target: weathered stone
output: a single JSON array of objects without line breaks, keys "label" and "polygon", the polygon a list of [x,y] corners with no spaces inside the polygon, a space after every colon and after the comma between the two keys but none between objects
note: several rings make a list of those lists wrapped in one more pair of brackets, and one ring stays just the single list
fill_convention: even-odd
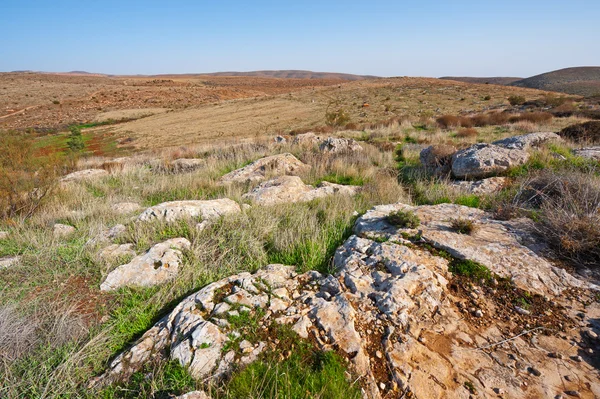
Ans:
[{"label": "weathered stone", "polygon": [[100,287],[101,291],[109,291],[124,287],[149,287],[163,283],[172,279],[177,275],[181,262],[181,249],[188,249],[191,244],[186,238],[175,238],[155,245],[146,253],[136,257],[129,263],[118,267],[110,273]]},{"label": "weathered stone", "polygon": [[205,392],[201,391],[194,391],[176,397],[173,399],[210,399],[210,395],[209,397]]},{"label": "weathered stone", "polygon": [[289,153],[285,153],[279,155],[269,156],[258,160],[242,168],[231,172],[221,177],[219,181],[224,184],[239,183],[249,183],[261,181],[271,176],[292,175],[297,175],[305,172],[309,170],[310,166],[305,164]]},{"label": "weathered stone", "polygon": [[287,143],[287,139],[285,137],[281,136],[276,136],[274,140],[276,144],[285,144]]},{"label": "weathered stone", "polygon": [[228,214],[241,212],[241,207],[234,201],[226,198],[213,200],[194,200],[165,202],[149,208],[144,211],[136,220],[143,222],[155,220],[162,220],[168,222],[172,222],[176,220],[190,218],[205,220],[212,220]]},{"label": "weathered stone", "polygon": [[503,177],[491,177],[486,179],[473,181],[454,181],[450,182],[450,185],[471,194],[490,194],[499,191],[506,186],[509,178]]},{"label": "weathered stone", "polygon": [[70,235],[76,231],[75,227],[68,225],[57,223],[53,225],[53,236],[57,238],[62,238]]},{"label": "weathered stone", "polygon": [[98,256],[103,259],[113,259],[121,257],[131,256],[135,256],[136,252],[133,249],[134,245],[130,243],[128,244],[113,244],[103,249],[99,252]]},{"label": "weathered stone", "polygon": [[0,240],[4,240],[8,238],[9,237],[9,233],[5,231],[0,231]]},{"label": "weathered stone", "polygon": [[280,176],[280,177],[264,182],[242,197],[262,205],[272,205],[282,203],[304,202],[336,194],[347,195],[351,196],[357,194],[361,187],[354,186],[347,186],[335,184],[327,182],[322,182],[316,189],[309,185],[305,185],[299,177],[295,176]]},{"label": "weathered stone", "polygon": [[320,143],[319,147],[321,151],[329,153],[350,152],[358,152],[364,150],[354,139],[338,138],[330,137]]},{"label": "weathered stone", "polygon": [[424,149],[420,152],[420,161],[424,168],[434,175],[439,176],[447,175],[451,172],[452,164],[452,157],[457,150],[456,147],[449,145],[433,145],[435,146],[430,146]]},{"label": "weathered stone", "polygon": [[169,163],[169,167],[170,171],[174,173],[179,173],[190,172],[206,167],[206,161],[202,159],[190,158],[181,158],[172,161]]},{"label": "weathered stone", "polygon": [[596,146],[594,147],[589,147],[585,148],[577,149],[573,151],[574,155],[587,159],[600,161],[600,146]]},{"label": "weathered stone", "polygon": [[138,203],[132,202],[119,202],[121,203],[116,203],[111,206],[112,210],[116,213],[121,215],[124,214],[129,214],[133,212],[137,211],[141,209],[141,207]]},{"label": "weathered stone", "polygon": [[108,172],[103,169],[86,169],[71,173],[61,178],[60,181],[64,183],[69,182],[73,182],[85,180],[90,180],[107,176]]},{"label": "weathered stone", "polygon": [[319,144],[324,140],[312,132],[310,132],[302,134],[296,135],[292,141],[292,144],[296,145],[307,146],[313,146]]},{"label": "weathered stone", "polygon": [[509,149],[514,149],[527,150],[533,147],[539,147],[549,142],[555,142],[562,141],[562,139],[558,134],[551,132],[537,132],[516,136],[510,137],[493,142],[492,144]]},{"label": "weathered stone", "polygon": [[0,270],[14,266],[20,262],[21,258],[21,256],[7,256],[5,257],[0,257]]},{"label": "weathered stone", "polygon": [[452,159],[452,172],[455,177],[460,178],[478,178],[485,177],[508,170],[510,168],[524,164],[529,158],[529,154],[525,151],[517,149],[508,149],[494,145],[481,143],[483,144],[476,144],[464,150],[459,151],[455,153]]}]

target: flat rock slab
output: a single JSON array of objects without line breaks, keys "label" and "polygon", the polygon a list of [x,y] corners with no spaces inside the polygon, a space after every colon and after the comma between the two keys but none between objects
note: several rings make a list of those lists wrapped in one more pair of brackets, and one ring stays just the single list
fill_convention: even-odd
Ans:
[{"label": "flat rock slab", "polygon": [[0,257],[0,269],[10,268],[10,267],[14,266],[20,262],[21,258],[21,256],[7,256],[5,257]]},{"label": "flat rock slab", "polygon": [[320,143],[319,146],[320,150],[327,153],[353,152],[359,152],[364,150],[356,141],[352,139],[340,138],[329,137]]},{"label": "flat rock slab", "polygon": [[577,149],[573,151],[574,155],[587,159],[600,161],[600,146],[596,146],[594,147],[589,147],[585,148]]},{"label": "flat rock slab", "polygon": [[350,195],[356,195],[361,187],[353,186],[347,186],[324,182],[320,184],[317,188],[304,184],[300,178],[296,176],[282,176],[262,183],[243,196],[244,199],[248,199],[260,205],[272,205],[284,203],[288,203],[305,202],[335,194]]},{"label": "flat rock slab", "polygon": [[103,259],[107,260],[112,259],[129,256],[134,256],[137,254],[134,250],[134,245],[130,243],[126,244],[113,244],[106,247],[99,252],[98,256]]},{"label": "flat rock slab", "polygon": [[76,231],[76,228],[72,226],[58,223],[55,223],[53,227],[53,236],[57,238],[61,238],[66,237],[72,234]]},{"label": "flat rock slab", "polygon": [[476,144],[466,149],[459,151],[452,156],[452,174],[458,178],[482,178],[506,171],[510,168],[522,165],[529,159],[529,155],[526,151],[518,149],[509,149],[495,145],[482,143],[483,144]]},{"label": "flat rock slab", "polygon": [[289,153],[282,154],[261,158],[244,167],[231,172],[221,177],[219,181],[223,184],[240,183],[249,183],[261,181],[271,176],[292,175],[297,175],[308,171],[311,167],[297,159],[295,156]]},{"label": "flat rock slab", "polygon": [[86,169],[71,173],[65,176],[60,179],[61,182],[73,182],[86,180],[90,180],[107,176],[109,174],[106,170],[102,169]]},{"label": "flat rock slab", "polygon": [[551,142],[559,142],[564,140],[557,134],[552,132],[537,132],[528,134],[510,137],[493,142],[492,144],[509,149],[514,149],[527,150],[534,147],[538,147]]},{"label": "flat rock slab", "polygon": [[471,194],[490,194],[499,191],[507,185],[509,179],[505,177],[493,177],[474,181],[454,181],[450,182],[450,185],[461,190]]},{"label": "flat rock slab", "polygon": [[166,202],[146,209],[143,213],[138,216],[137,221],[144,222],[159,220],[170,222],[181,219],[192,219],[210,220],[218,218],[227,214],[237,213],[242,212],[239,204],[230,199],[225,198],[213,200],[196,200],[174,201]]},{"label": "flat rock slab", "polygon": [[181,263],[182,250],[190,248],[191,244],[186,238],[175,238],[155,245],[145,254],[135,257],[130,263],[122,265],[109,273],[105,281],[101,284],[100,289],[103,291],[111,291],[123,287],[149,287],[161,284],[176,277]]},{"label": "flat rock slab", "polygon": [[[568,288],[590,288],[591,286],[573,277],[563,269],[554,266],[525,246],[520,243],[519,238],[524,234],[516,227],[518,223],[493,220],[491,215],[481,210],[460,205],[448,204],[414,207],[403,204],[395,204],[375,207],[357,220],[355,230],[359,235],[367,237],[383,237],[402,241],[402,233],[409,230],[397,228],[387,222],[387,215],[397,210],[412,211],[419,217],[420,223],[417,229],[422,238],[437,248],[445,250],[456,258],[472,260],[486,266],[493,272],[503,277],[509,278],[519,287],[528,291],[542,295],[558,295]],[[470,235],[456,233],[450,228],[453,217],[472,220],[478,228]]]}]

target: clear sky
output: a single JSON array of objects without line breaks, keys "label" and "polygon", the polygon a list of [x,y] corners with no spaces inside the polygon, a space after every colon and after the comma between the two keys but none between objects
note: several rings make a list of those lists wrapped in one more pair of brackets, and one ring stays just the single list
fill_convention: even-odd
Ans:
[{"label": "clear sky", "polygon": [[528,76],[569,66],[600,65],[600,0],[509,0],[381,1],[327,0],[282,1],[220,0],[172,1],[56,0],[50,1],[0,0],[0,71],[24,70],[53,71],[81,70],[115,74],[145,74],[259,70],[266,69],[301,69],[387,76]]}]

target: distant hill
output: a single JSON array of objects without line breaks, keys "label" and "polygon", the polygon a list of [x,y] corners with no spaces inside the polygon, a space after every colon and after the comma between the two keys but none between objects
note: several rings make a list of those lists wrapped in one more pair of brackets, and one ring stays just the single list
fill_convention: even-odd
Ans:
[{"label": "distant hill", "polygon": [[258,77],[283,78],[308,79],[337,79],[354,81],[355,80],[369,79],[376,78],[376,76],[364,75],[357,75],[341,73],[322,72],[318,72],[299,70],[267,70],[263,71],[239,72],[225,72],[207,73],[202,75],[217,76],[235,76]]},{"label": "distant hill", "polygon": [[448,76],[444,77],[441,77],[438,79],[460,81],[460,82],[482,84],[509,85],[514,82],[521,80],[523,79],[519,77],[457,77]]},{"label": "distant hill", "polygon": [[574,67],[554,71],[538,75],[510,83],[511,86],[531,88],[544,90],[561,92],[569,94],[582,95],[588,96],[600,93],[600,67]]}]

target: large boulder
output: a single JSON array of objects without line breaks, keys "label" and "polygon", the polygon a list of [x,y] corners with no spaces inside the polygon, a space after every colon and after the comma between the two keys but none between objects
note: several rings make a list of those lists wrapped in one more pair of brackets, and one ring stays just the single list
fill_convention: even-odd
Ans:
[{"label": "large boulder", "polygon": [[361,188],[357,186],[347,186],[326,182],[322,182],[317,188],[304,184],[302,180],[296,176],[281,176],[276,178],[262,183],[246,194],[243,197],[261,205],[271,205],[285,203],[305,202],[335,194],[350,195],[348,196],[356,195]]},{"label": "large boulder", "polygon": [[321,151],[329,153],[352,152],[358,152],[364,149],[353,139],[330,137],[320,143],[319,147]]},{"label": "large boulder", "polygon": [[509,149],[514,149],[527,150],[533,147],[539,147],[547,143],[562,141],[562,138],[558,134],[551,132],[538,132],[510,137],[493,142],[492,144]]},{"label": "large boulder", "polygon": [[103,169],[86,169],[71,173],[61,178],[60,181],[64,183],[69,182],[73,182],[86,180],[90,180],[107,176],[108,172]]},{"label": "large boulder", "polygon": [[294,145],[307,146],[314,146],[320,144],[323,140],[323,139],[312,132],[296,135],[292,141],[293,146]]},{"label": "large boulder", "polygon": [[110,272],[105,280],[99,288],[103,291],[110,291],[118,289],[122,287],[151,287],[168,281],[176,277],[181,263],[182,250],[190,248],[191,244],[186,238],[175,238],[155,245],[145,254],[135,257],[130,263],[122,265]]},{"label": "large boulder", "polygon": [[262,158],[242,168],[231,172],[221,177],[220,182],[224,184],[239,183],[249,183],[261,181],[270,176],[291,175],[297,175],[305,172],[309,170],[310,166],[302,162],[290,153],[275,155]]},{"label": "large boulder", "polygon": [[197,200],[173,201],[162,203],[147,209],[137,217],[137,221],[144,222],[159,220],[170,222],[181,219],[190,219],[213,220],[227,214],[237,213],[242,212],[239,204],[230,199],[225,198],[213,200]]},{"label": "large boulder", "polygon": [[[348,360],[354,379],[360,381],[366,398],[376,399],[401,396],[403,391],[419,398],[469,398],[477,392],[478,397],[497,397],[498,393],[511,398],[555,397],[565,391],[577,390],[582,397],[599,397],[600,381],[587,363],[592,357],[577,358],[579,347],[589,344],[593,331],[582,338],[582,328],[573,329],[575,314],[584,309],[579,316],[584,326],[600,316],[600,304],[591,300],[585,308],[576,305],[568,316],[565,312],[574,302],[562,293],[545,302],[544,298],[535,298],[537,305],[528,311],[506,301],[501,295],[512,295],[514,289],[503,285],[481,286],[476,282],[462,285],[470,291],[462,293],[449,270],[450,259],[424,243],[408,242],[402,235],[408,233],[387,223],[386,216],[394,210],[411,209],[420,215],[426,231],[445,231],[448,214],[465,214],[464,207],[411,207],[397,204],[375,208],[357,221],[354,235],[338,248],[333,259],[334,275],[325,275],[315,271],[297,274],[294,267],[274,264],[252,273],[243,272],[212,283],[186,298],[128,349],[113,360],[106,372],[91,384],[97,386],[128,378],[150,361],[178,361],[194,377],[209,384],[254,361],[261,352],[271,349],[280,353],[291,349],[278,341],[274,324],[287,324],[300,336],[322,351],[334,349]],[[258,330],[264,332],[258,342],[251,343],[228,319],[241,312],[247,312],[257,320]],[[512,243],[502,242],[495,247],[498,260],[511,259],[511,251],[526,252]],[[584,286],[580,281],[563,276],[560,288]],[[529,327],[545,321],[552,328],[536,336],[542,329]],[[547,269],[532,253],[526,260]],[[549,313],[561,322],[548,322]],[[501,228],[497,232],[504,236],[512,234]],[[557,369],[570,377],[564,379]],[[544,292],[555,292],[549,286]],[[550,280],[552,286],[560,283]]]},{"label": "large boulder", "polygon": [[420,161],[424,168],[431,173],[437,176],[443,176],[448,174],[451,172],[452,164],[452,157],[457,150],[454,146],[441,144],[443,145],[435,145],[427,147],[420,152]]},{"label": "large boulder", "polygon": [[529,155],[526,151],[518,149],[509,149],[491,144],[480,143],[455,153],[452,158],[452,174],[458,178],[482,178],[506,171],[510,168],[524,164],[529,159]]},{"label": "large boulder", "polygon": [[592,160],[595,160],[600,161],[600,146],[596,146],[594,147],[588,147],[574,150],[573,152],[576,156]]}]

